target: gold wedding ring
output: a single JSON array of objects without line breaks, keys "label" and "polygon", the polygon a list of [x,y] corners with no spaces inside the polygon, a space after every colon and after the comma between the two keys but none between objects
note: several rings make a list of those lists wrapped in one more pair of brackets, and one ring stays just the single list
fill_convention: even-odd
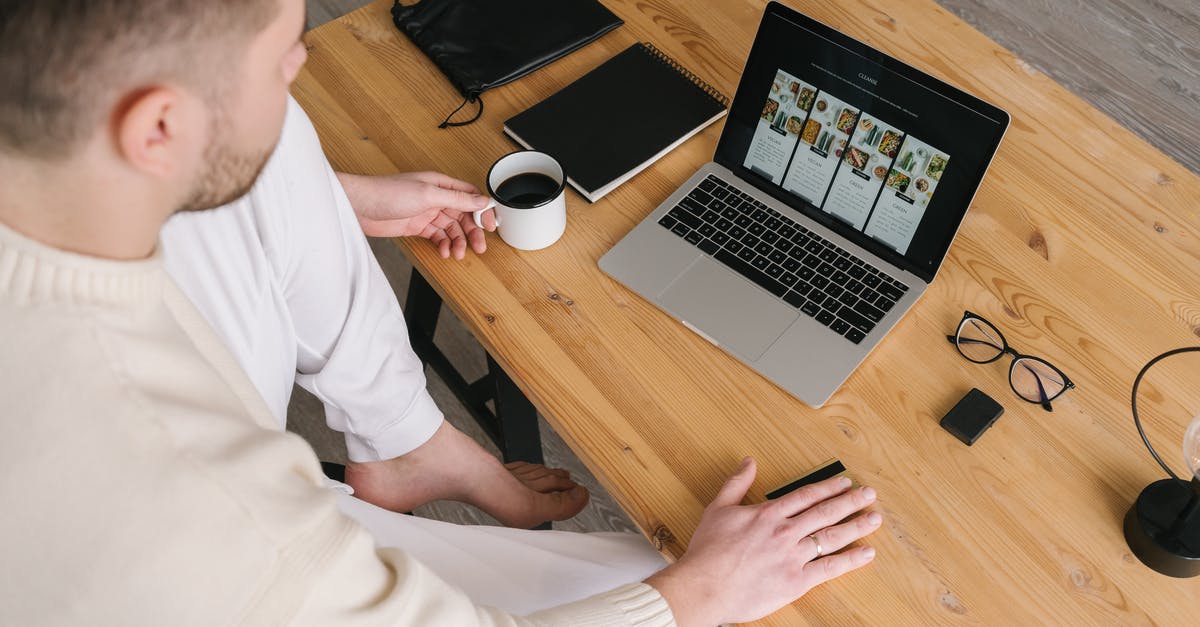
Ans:
[{"label": "gold wedding ring", "polygon": [[808,536],[813,542],[815,546],[816,550],[816,557],[821,557],[823,554],[823,550],[822,546],[815,533]]}]

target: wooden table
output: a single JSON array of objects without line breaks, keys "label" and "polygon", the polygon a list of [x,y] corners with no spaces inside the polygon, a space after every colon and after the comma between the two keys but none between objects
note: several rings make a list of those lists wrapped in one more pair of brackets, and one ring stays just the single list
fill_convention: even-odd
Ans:
[{"label": "wooden table", "polygon": [[[940,273],[925,297],[823,409],[810,410],[599,272],[596,260],[713,153],[721,125],[708,129],[594,206],[569,191],[569,230],[561,242],[543,252],[517,253],[493,237],[486,256],[443,262],[426,242],[401,242],[404,252],[639,525],[671,555],[681,554],[704,506],[744,454],[758,458],[761,472],[750,499],[829,457],[839,457],[859,480],[878,488],[886,524],[870,541],[880,551],[874,566],[816,590],[763,623],[923,624],[933,622],[1092,624],[1128,623],[1195,624],[1200,613],[1200,580],[1174,580],[1150,571],[1129,554],[1120,521],[1139,491],[1161,473],[1139,441],[1129,417],[1129,389],[1137,369],[1162,350],[1195,343],[1200,332],[1200,180],[929,0],[791,2],[818,19],[1008,109],[1013,127]],[[389,1],[381,0],[307,35],[312,58],[292,91],[315,120],[330,160],[339,168],[368,174],[432,168],[481,184],[488,164],[514,148],[499,131],[503,120],[548,95],[638,39],[651,41],[728,94],[735,88],[764,5],[759,1],[605,0],[627,23],[598,42],[514,84],[487,93],[484,118],[473,126],[448,131],[434,128],[460,98],[430,62],[390,24]],[[1020,401],[1008,389],[1004,366],[966,363],[945,340],[966,308],[995,321],[1018,349],[1050,359],[1079,384],[1048,412]],[[1151,375],[1142,389],[1146,427],[1166,460],[1178,464],[1183,425],[1200,407],[1200,359],[1181,358]],[[973,385],[1000,400],[1008,412],[970,449],[939,429],[939,417]]]}]

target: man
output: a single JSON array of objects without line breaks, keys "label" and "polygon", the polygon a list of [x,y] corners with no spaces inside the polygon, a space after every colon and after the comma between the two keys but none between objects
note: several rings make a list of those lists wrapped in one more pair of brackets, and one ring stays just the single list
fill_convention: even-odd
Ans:
[{"label": "man", "polygon": [[745,621],[767,614],[818,584],[871,561],[870,548],[842,549],[878,527],[877,514],[858,514],[875,495],[833,479],[764,505],[738,506],[755,475],[748,459],[706,510],[687,553],[679,562],[638,583],[522,618],[476,605],[403,552],[375,549],[370,535],[337,512],[310,450],[295,437],[279,433],[268,406],[211,329],[164,273],[156,245],[161,227],[173,213],[223,205],[249,189],[278,138],[287,106],[287,87],[304,61],[302,0],[214,0],[197,4],[154,0],[0,2],[0,252],[1,397],[9,406],[0,428],[0,495],[7,513],[0,521],[0,624],[572,624],[695,625]]}]

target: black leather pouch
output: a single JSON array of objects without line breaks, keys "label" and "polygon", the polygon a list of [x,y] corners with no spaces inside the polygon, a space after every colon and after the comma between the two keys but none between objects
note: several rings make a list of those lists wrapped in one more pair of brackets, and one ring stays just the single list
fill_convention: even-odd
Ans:
[{"label": "black leather pouch", "polygon": [[440,69],[465,99],[459,110],[468,103],[478,103],[478,110],[473,118],[464,122],[450,122],[456,110],[439,127],[460,126],[472,123],[482,115],[483,105],[479,95],[489,89],[509,83],[582,47],[621,25],[623,21],[596,0],[425,0],[406,6],[396,0],[392,12],[396,26],[418,46]]}]

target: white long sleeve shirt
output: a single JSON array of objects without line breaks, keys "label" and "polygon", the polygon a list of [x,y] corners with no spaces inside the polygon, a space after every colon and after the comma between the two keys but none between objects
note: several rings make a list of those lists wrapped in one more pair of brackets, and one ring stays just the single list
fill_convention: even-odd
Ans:
[{"label": "white long sleeve shirt", "polygon": [[444,418],[428,393],[422,365],[410,347],[405,323],[394,293],[371,252],[339,181],[325,159],[313,126],[297,102],[291,100],[279,145],[250,194],[213,212],[177,214],[161,233],[166,270],[194,303],[204,303],[201,312],[244,367],[282,429],[294,381],[324,401],[328,426],[345,434],[350,458],[358,462],[377,461],[405,454],[429,440]]}]

